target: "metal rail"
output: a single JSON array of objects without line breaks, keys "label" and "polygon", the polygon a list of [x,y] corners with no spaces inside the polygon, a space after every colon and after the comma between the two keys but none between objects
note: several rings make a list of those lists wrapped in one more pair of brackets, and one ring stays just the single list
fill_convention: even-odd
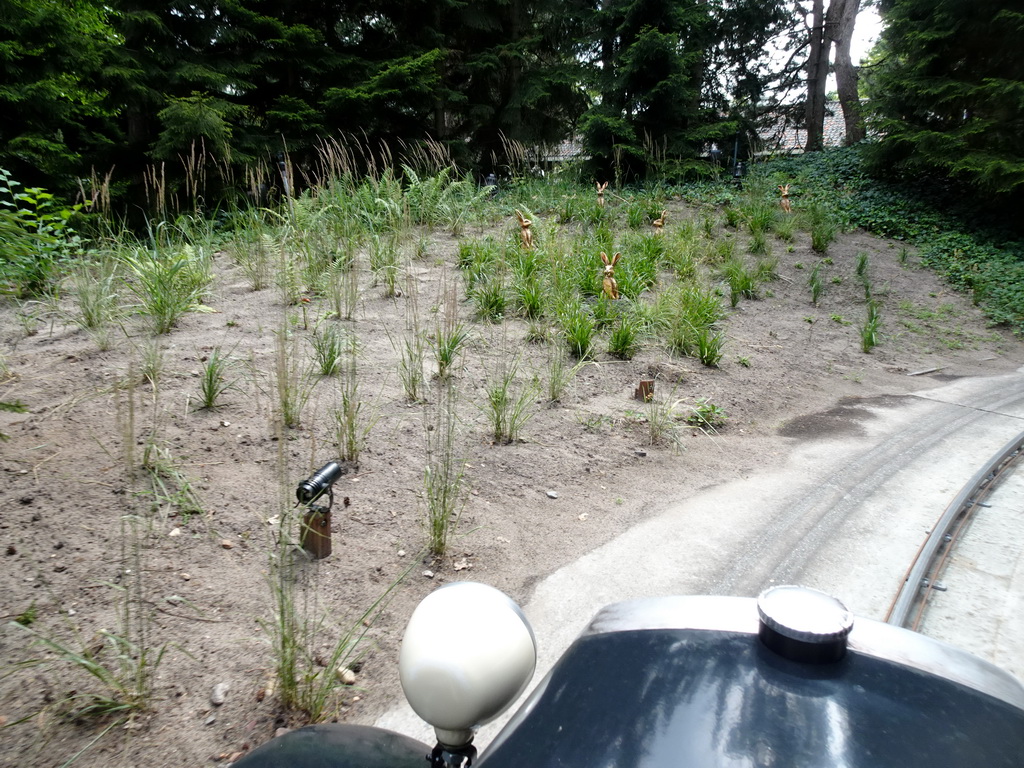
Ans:
[{"label": "metal rail", "polygon": [[948,506],[919,550],[913,562],[905,575],[899,590],[890,607],[885,620],[888,624],[916,629],[939,574],[960,532],[969,519],[974,507],[978,505],[994,486],[997,479],[1014,461],[1024,456],[1024,431],[1010,441],[975,474]]}]

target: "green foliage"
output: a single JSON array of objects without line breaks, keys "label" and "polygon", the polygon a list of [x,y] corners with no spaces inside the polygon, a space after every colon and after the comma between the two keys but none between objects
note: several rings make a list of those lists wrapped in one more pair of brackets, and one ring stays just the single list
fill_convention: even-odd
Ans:
[{"label": "green foliage", "polygon": [[718,367],[724,353],[725,335],[712,326],[693,329],[693,353],[700,362],[707,367]]},{"label": "green foliage", "polygon": [[724,337],[715,326],[724,316],[724,310],[717,295],[709,289],[693,284],[678,287],[665,293],[659,300],[657,312],[667,330],[667,345],[670,351],[676,354],[696,357],[704,364],[710,367],[716,367],[721,360]]},{"label": "green foliage", "polygon": [[237,149],[232,148],[233,127],[231,122],[244,111],[239,106],[207,94],[195,93],[188,96],[170,99],[170,103],[156,115],[162,127],[152,153],[157,159],[176,160],[181,156],[187,156],[196,144],[201,143],[204,150],[217,159],[226,159],[238,154]]},{"label": "green foliage", "polygon": [[377,420],[378,416],[377,412],[364,410],[364,403],[359,394],[359,371],[357,363],[358,342],[353,335],[346,340],[344,352],[344,376],[339,388],[338,396],[339,404],[333,411],[335,430],[335,441],[338,447],[337,454],[341,460],[357,464],[363,449],[366,445],[371,431]]},{"label": "green foliage", "polygon": [[320,375],[327,377],[335,375],[341,371],[342,357],[346,348],[346,335],[334,322],[328,322],[317,327],[310,338],[310,342],[313,347],[315,363]]},{"label": "green foliage", "polygon": [[[957,195],[951,196],[931,179],[918,180],[912,179],[894,183],[870,179],[862,159],[862,149],[854,147],[773,161],[765,171],[784,174],[788,178],[798,178],[806,196],[831,209],[833,217],[849,226],[862,227],[880,236],[903,240],[915,245],[923,265],[935,269],[954,285],[969,292],[992,322],[1007,325],[1019,334],[1024,332],[1024,245],[1017,232],[1007,232],[1007,225],[1019,226],[1016,221],[994,216],[989,201]],[[906,262],[907,251],[905,247],[900,254],[900,263]]]},{"label": "green foliage", "polygon": [[1020,98],[1024,75],[1024,63],[1017,54],[1024,29],[1024,12],[997,0],[978,0],[969,4],[958,0],[893,0],[886,4],[886,25],[881,44],[885,55],[868,81],[882,141],[876,146],[875,161],[881,167],[896,167],[906,173],[936,174],[963,182],[988,195],[1005,196],[1024,189],[1024,99]]},{"label": "green foliage", "polygon": [[25,188],[4,169],[0,169],[0,239],[3,243],[3,257],[0,261],[0,291],[21,298],[49,295],[56,291],[61,278],[80,248],[80,243],[69,223],[72,217],[82,206],[61,207],[53,195],[40,188]]},{"label": "green foliage", "polygon": [[273,666],[280,705],[287,710],[299,710],[312,722],[320,722],[337,712],[337,694],[350,688],[340,679],[340,671],[354,666],[361,657],[367,633],[386,606],[395,588],[409,571],[403,573],[385,588],[369,607],[356,617],[346,616],[342,624],[336,625],[332,618],[338,609],[332,608],[330,616],[322,609],[323,601],[316,575],[311,577],[295,557],[300,545],[305,507],[292,507],[279,514],[277,546],[270,550],[268,578],[271,593],[272,619],[266,627],[272,642]]},{"label": "green foliage", "polygon": [[34,0],[5,0],[0,25],[0,60],[4,61],[5,78],[0,85],[0,111],[4,116],[4,129],[0,141],[0,166],[14,169],[19,177],[41,183],[68,196],[75,194],[75,176],[87,176],[90,165],[107,168],[105,154],[121,136],[112,121],[118,110],[108,97],[112,76],[124,76],[106,69],[120,40],[113,27],[114,13],[110,6],[90,0],[57,3]]},{"label": "green foliage", "polygon": [[275,352],[274,381],[278,409],[276,414],[281,426],[288,429],[294,429],[300,425],[304,408],[310,397],[314,386],[309,369],[297,348],[297,338],[285,327],[275,332]]},{"label": "green foliage", "polygon": [[120,300],[119,293],[121,282],[116,260],[102,255],[96,264],[82,264],[72,272],[72,283],[74,295],[80,314],[76,321],[98,342],[101,349],[109,348],[108,328],[120,314]]},{"label": "green foliage", "polygon": [[713,429],[723,426],[727,418],[725,411],[721,407],[714,403],[708,398],[699,398],[694,406],[691,407],[691,413],[686,419],[688,424],[704,428]]},{"label": "green foliage", "polygon": [[383,284],[385,296],[390,298],[396,296],[399,271],[399,248],[397,235],[387,235],[375,234],[371,237],[370,260],[370,268],[376,282]]},{"label": "green foliage", "polygon": [[399,347],[399,376],[406,398],[410,402],[420,402],[424,399],[426,382],[423,368],[425,349],[426,345],[421,335],[415,334],[403,339]]},{"label": "green foliage", "polygon": [[[727,101],[760,102],[770,76],[760,65],[767,42],[789,23],[782,2],[748,3],[641,3],[628,0],[600,4],[595,15],[596,28],[590,35],[592,55],[591,73],[599,96],[581,122],[586,151],[598,176],[618,182],[642,179],[712,176],[714,168],[697,157],[697,150],[716,140],[723,142],[736,133],[736,124],[725,108]],[[726,94],[726,82],[737,83],[741,93]]]}]

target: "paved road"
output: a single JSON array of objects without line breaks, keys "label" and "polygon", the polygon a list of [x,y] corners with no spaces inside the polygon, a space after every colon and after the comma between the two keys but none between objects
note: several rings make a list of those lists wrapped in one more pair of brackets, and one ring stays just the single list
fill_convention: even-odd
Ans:
[{"label": "paved road", "polygon": [[[867,400],[823,417],[821,423],[841,424],[841,436],[795,441],[788,459],[779,469],[718,486],[664,511],[544,579],[523,607],[535,631],[540,651],[536,684],[602,605],[632,598],[674,594],[715,594],[753,596],[772,584],[799,583],[839,596],[855,614],[882,620],[913,556],[947,504],[987,458],[1024,429],[1024,368],[1011,375],[959,380],[911,395]],[[383,715],[376,724],[433,743],[432,732],[405,705]],[[992,647],[982,655],[999,663],[1018,651]],[[476,743],[485,746],[501,726],[501,721],[482,728]],[[1014,566],[1018,580],[1004,579],[1003,584],[1023,589],[1019,554]],[[945,621],[944,638],[957,644],[956,621]],[[1021,608],[1021,593],[1005,602]]]},{"label": "paved road", "polygon": [[1020,467],[996,485],[983,505],[974,509],[966,531],[962,532],[939,580],[946,591],[933,591],[919,629],[925,634],[955,644],[989,660],[1024,680],[1024,467]]}]

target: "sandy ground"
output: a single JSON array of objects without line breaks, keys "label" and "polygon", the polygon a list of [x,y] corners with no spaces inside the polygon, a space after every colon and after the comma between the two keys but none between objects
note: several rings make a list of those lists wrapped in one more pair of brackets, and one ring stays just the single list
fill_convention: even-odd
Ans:
[{"label": "sandy ground", "polygon": [[[333,531],[333,555],[304,567],[308,616],[327,617],[313,654],[325,662],[335,638],[348,627],[366,628],[353,688],[344,689],[330,711],[341,721],[371,723],[397,700],[396,659],[403,626],[417,601],[441,583],[468,578],[483,581],[524,602],[542,578],[696,492],[773,467],[801,440],[858,428],[847,412],[861,400],[933,387],[944,378],[1014,371],[1024,359],[1022,342],[986,324],[977,309],[910,258],[900,263],[900,246],[857,232],[841,235],[828,252],[826,294],[812,306],[806,276],[818,258],[801,232],[791,250],[776,242],[781,279],[728,312],[726,355],[714,370],[650,343],[628,362],[601,355],[580,370],[559,403],[534,402],[520,442],[494,445],[482,410],[483,383],[499,363],[522,349],[521,377],[548,376],[550,347],[524,343],[528,326],[515,318],[496,325],[473,322],[469,306],[458,302],[472,338],[455,371],[460,451],[466,458],[466,504],[447,556],[424,558],[423,466],[437,384],[432,382],[428,406],[409,404],[402,393],[396,344],[416,318],[451,303],[448,287],[461,284],[455,268],[456,240],[432,231],[426,248],[403,272],[403,296],[387,299],[365,274],[354,319],[343,325],[359,339],[359,393],[374,422],[358,464],[338,482]],[[137,318],[125,323],[126,337],[104,353],[70,318],[70,298],[58,309],[38,307],[35,321],[19,320],[11,304],[0,308],[0,340],[7,371],[0,385],[0,400],[25,402],[28,414],[0,414],[0,429],[11,438],[0,445],[0,532],[5,582],[0,612],[6,621],[38,611],[33,627],[46,636],[88,647],[101,627],[116,631],[124,587],[140,590],[151,648],[165,647],[148,712],[102,736],[74,764],[86,766],[170,766],[211,764],[266,741],[278,728],[303,722],[267,693],[274,670],[268,627],[274,616],[268,577],[275,551],[271,521],[289,507],[297,483],[335,454],[331,419],[341,388],[336,379],[319,380],[296,429],[275,428],[275,333],[287,321],[300,344],[329,310],[316,299],[301,313],[272,289],[254,292],[229,256],[221,254],[209,314],[189,314],[160,342],[165,366],[155,386],[138,375],[148,337]],[[6,725],[0,765],[60,766],[104,731],[109,721],[70,721],[61,711],[69,692],[96,690],[96,684],[64,664],[20,668],[13,665],[46,652],[9,623],[0,634],[0,718]],[[681,445],[652,440],[647,407],[632,396],[641,378],[655,378],[657,403],[678,402],[681,413],[704,397],[724,409],[729,419],[714,435],[677,423]],[[202,513],[188,515],[146,485],[138,470],[147,442],[156,444],[201,500]],[[231,353],[235,384],[217,410],[196,410],[200,372],[215,347]],[[882,341],[869,355],[860,350],[865,292],[853,274],[858,253],[869,254],[871,280],[882,310]],[[130,513],[145,519],[139,547],[125,551],[121,519]],[[359,624],[362,614],[406,572],[370,628]],[[211,705],[210,693],[218,683],[230,684],[224,705]],[[691,215],[681,204],[673,205],[670,223]]]}]

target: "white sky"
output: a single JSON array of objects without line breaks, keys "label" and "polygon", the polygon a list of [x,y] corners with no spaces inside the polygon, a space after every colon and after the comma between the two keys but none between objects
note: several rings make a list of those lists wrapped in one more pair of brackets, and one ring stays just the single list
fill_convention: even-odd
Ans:
[{"label": "white sky", "polygon": [[[851,46],[851,56],[855,66],[868,54],[882,32],[882,24],[876,8],[870,7],[860,11],[855,24],[853,40]],[[829,93],[838,90],[834,74],[830,74],[827,79],[826,89]]]},{"label": "white sky", "polygon": [[857,18],[854,31],[854,37],[852,42],[851,53],[854,62],[858,63],[871,49],[881,33],[882,25],[876,8],[872,7],[860,11]]}]

